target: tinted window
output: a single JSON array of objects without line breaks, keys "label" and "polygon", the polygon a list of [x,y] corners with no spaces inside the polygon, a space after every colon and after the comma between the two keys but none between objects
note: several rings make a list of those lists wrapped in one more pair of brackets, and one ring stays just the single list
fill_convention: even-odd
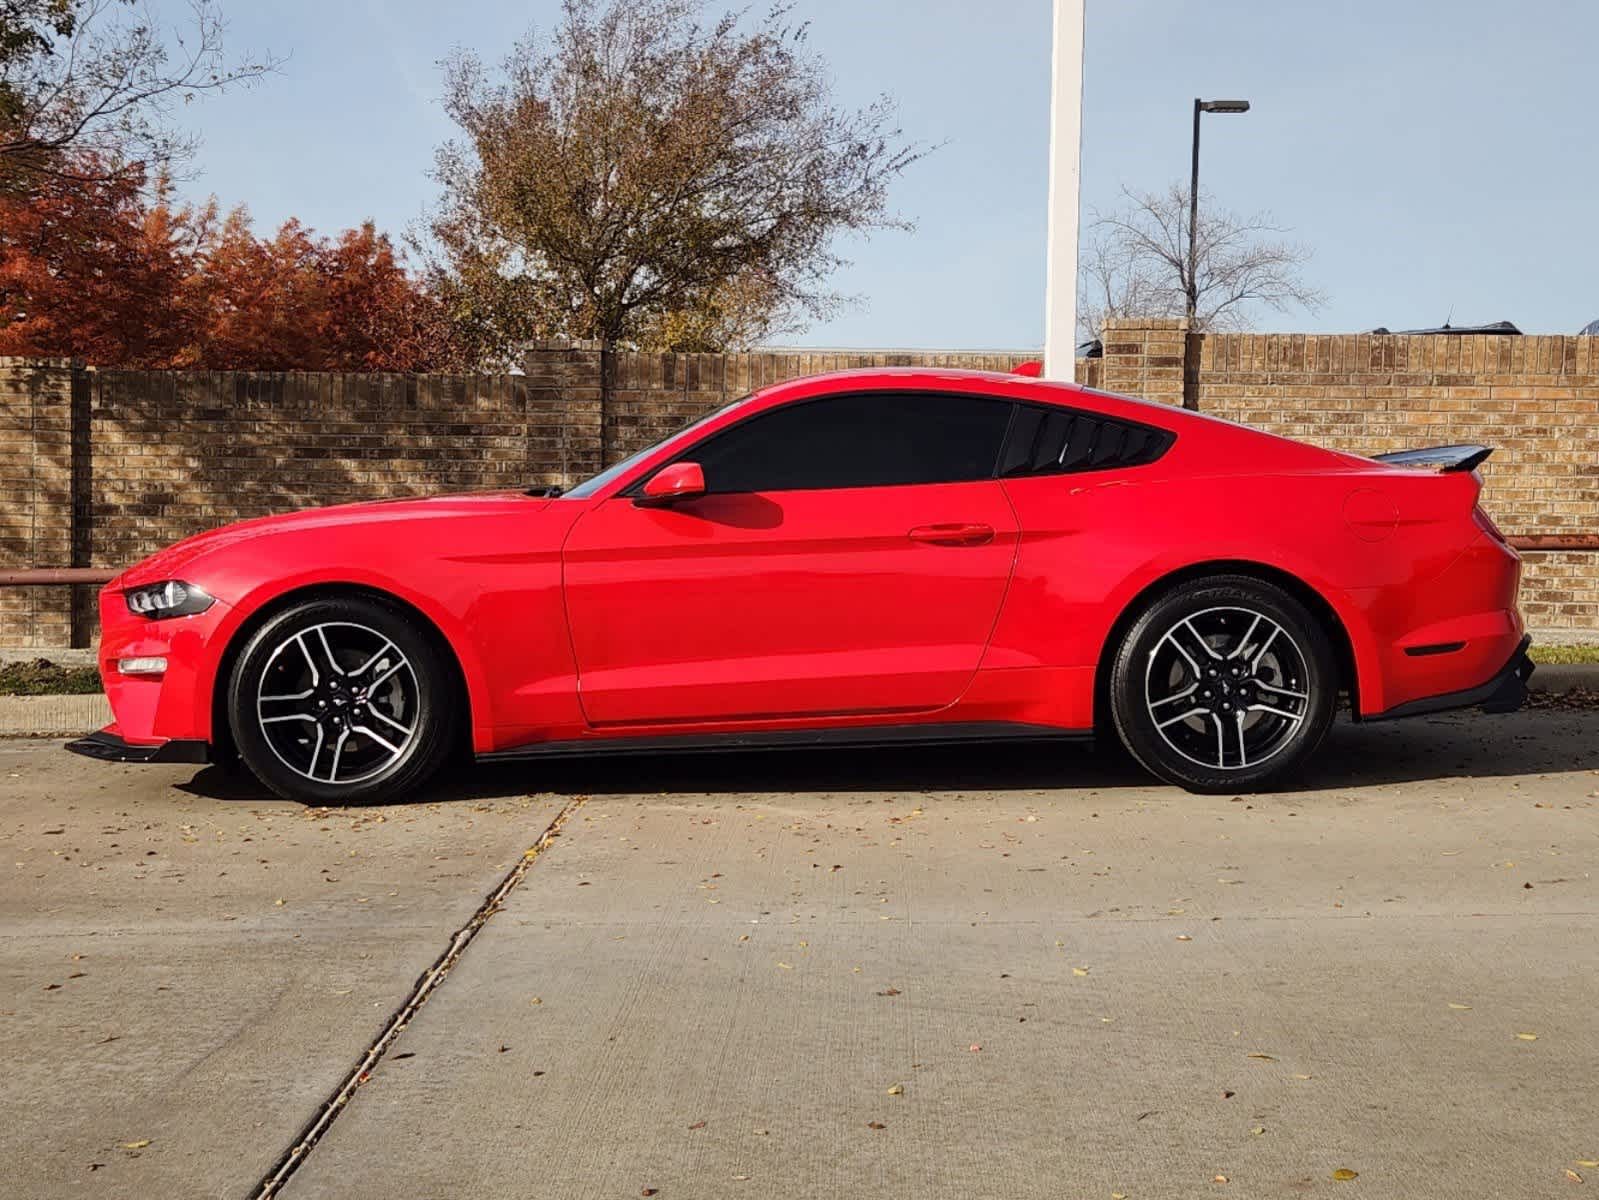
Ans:
[{"label": "tinted window", "polygon": [[709,493],[723,493],[865,487],[991,479],[1010,416],[1010,402],[935,393],[896,393],[876,392],[801,402],[755,417],[685,452],[682,458],[702,464]]},{"label": "tinted window", "polygon": [[1080,471],[1142,465],[1156,460],[1174,440],[1169,432],[1062,408],[1023,406],[1018,408],[998,472],[1003,477]]}]

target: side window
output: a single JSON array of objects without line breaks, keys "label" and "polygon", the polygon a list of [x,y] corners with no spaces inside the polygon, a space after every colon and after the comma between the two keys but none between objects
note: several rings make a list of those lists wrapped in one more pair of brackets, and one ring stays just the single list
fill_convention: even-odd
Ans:
[{"label": "side window", "polygon": [[992,478],[1013,407],[1009,401],[936,393],[867,392],[796,403],[753,418],[703,442],[682,456],[702,464],[709,493],[729,493],[850,488],[954,482]]},{"label": "side window", "polygon": [[1137,466],[1156,461],[1175,439],[1170,432],[1063,408],[1019,405],[998,472],[1002,478]]}]

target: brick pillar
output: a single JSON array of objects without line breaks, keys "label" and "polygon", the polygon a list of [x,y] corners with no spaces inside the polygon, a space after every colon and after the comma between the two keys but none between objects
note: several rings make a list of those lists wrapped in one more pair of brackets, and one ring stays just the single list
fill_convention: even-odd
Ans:
[{"label": "brick pillar", "polygon": [[1184,394],[1187,320],[1183,318],[1128,318],[1108,320],[1102,338],[1104,346],[1100,386],[1104,390],[1182,406]]},{"label": "brick pillar", "polygon": [[[72,412],[74,380],[81,368],[71,360],[0,358],[0,565],[12,568],[69,566],[73,560],[73,487]],[[65,647],[71,642],[72,628],[70,587],[0,588],[0,646]]]},{"label": "brick pillar", "polygon": [[527,463],[530,482],[569,486],[603,469],[603,412],[600,351],[596,348],[553,345],[530,350],[524,358],[527,392],[526,418],[527,440]]}]

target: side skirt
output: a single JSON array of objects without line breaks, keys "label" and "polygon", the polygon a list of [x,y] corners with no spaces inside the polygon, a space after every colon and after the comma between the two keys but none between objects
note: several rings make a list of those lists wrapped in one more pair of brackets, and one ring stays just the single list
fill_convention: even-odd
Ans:
[{"label": "side skirt", "polygon": [[717,734],[654,735],[635,737],[589,738],[536,744],[476,755],[478,762],[498,762],[591,755],[647,755],[677,753],[730,752],[793,748],[834,747],[878,747],[992,742],[1079,742],[1093,739],[1092,731],[1063,730],[1056,727],[1003,722],[918,724],[798,730],[779,730]]}]

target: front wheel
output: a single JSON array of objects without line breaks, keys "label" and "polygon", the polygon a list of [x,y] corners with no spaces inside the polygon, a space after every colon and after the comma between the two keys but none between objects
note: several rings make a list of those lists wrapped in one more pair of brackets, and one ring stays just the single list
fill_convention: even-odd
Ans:
[{"label": "front wheel", "polygon": [[437,770],[449,752],[454,726],[454,705],[448,669],[433,641],[402,612],[369,598],[343,597],[308,600],[273,617],[248,640],[229,682],[228,712],[235,743],[244,762],[267,787],[285,798],[320,804],[355,804],[397,799],[416,788]]},{"label": "front wheel", "polygon": [[1160,778],[1193,791],[1208,793],[1260,789],[1298,769],[1322,742],[1334,715],[1338,684],[1334,657],[1324,630],[1299,601],[1278,586],[1245,576],[1225,576],[1183,585],[1152,601],[1134,622],[1118,650],[1111,677],[1112,717],[1122,741],[1139,762]]}]

